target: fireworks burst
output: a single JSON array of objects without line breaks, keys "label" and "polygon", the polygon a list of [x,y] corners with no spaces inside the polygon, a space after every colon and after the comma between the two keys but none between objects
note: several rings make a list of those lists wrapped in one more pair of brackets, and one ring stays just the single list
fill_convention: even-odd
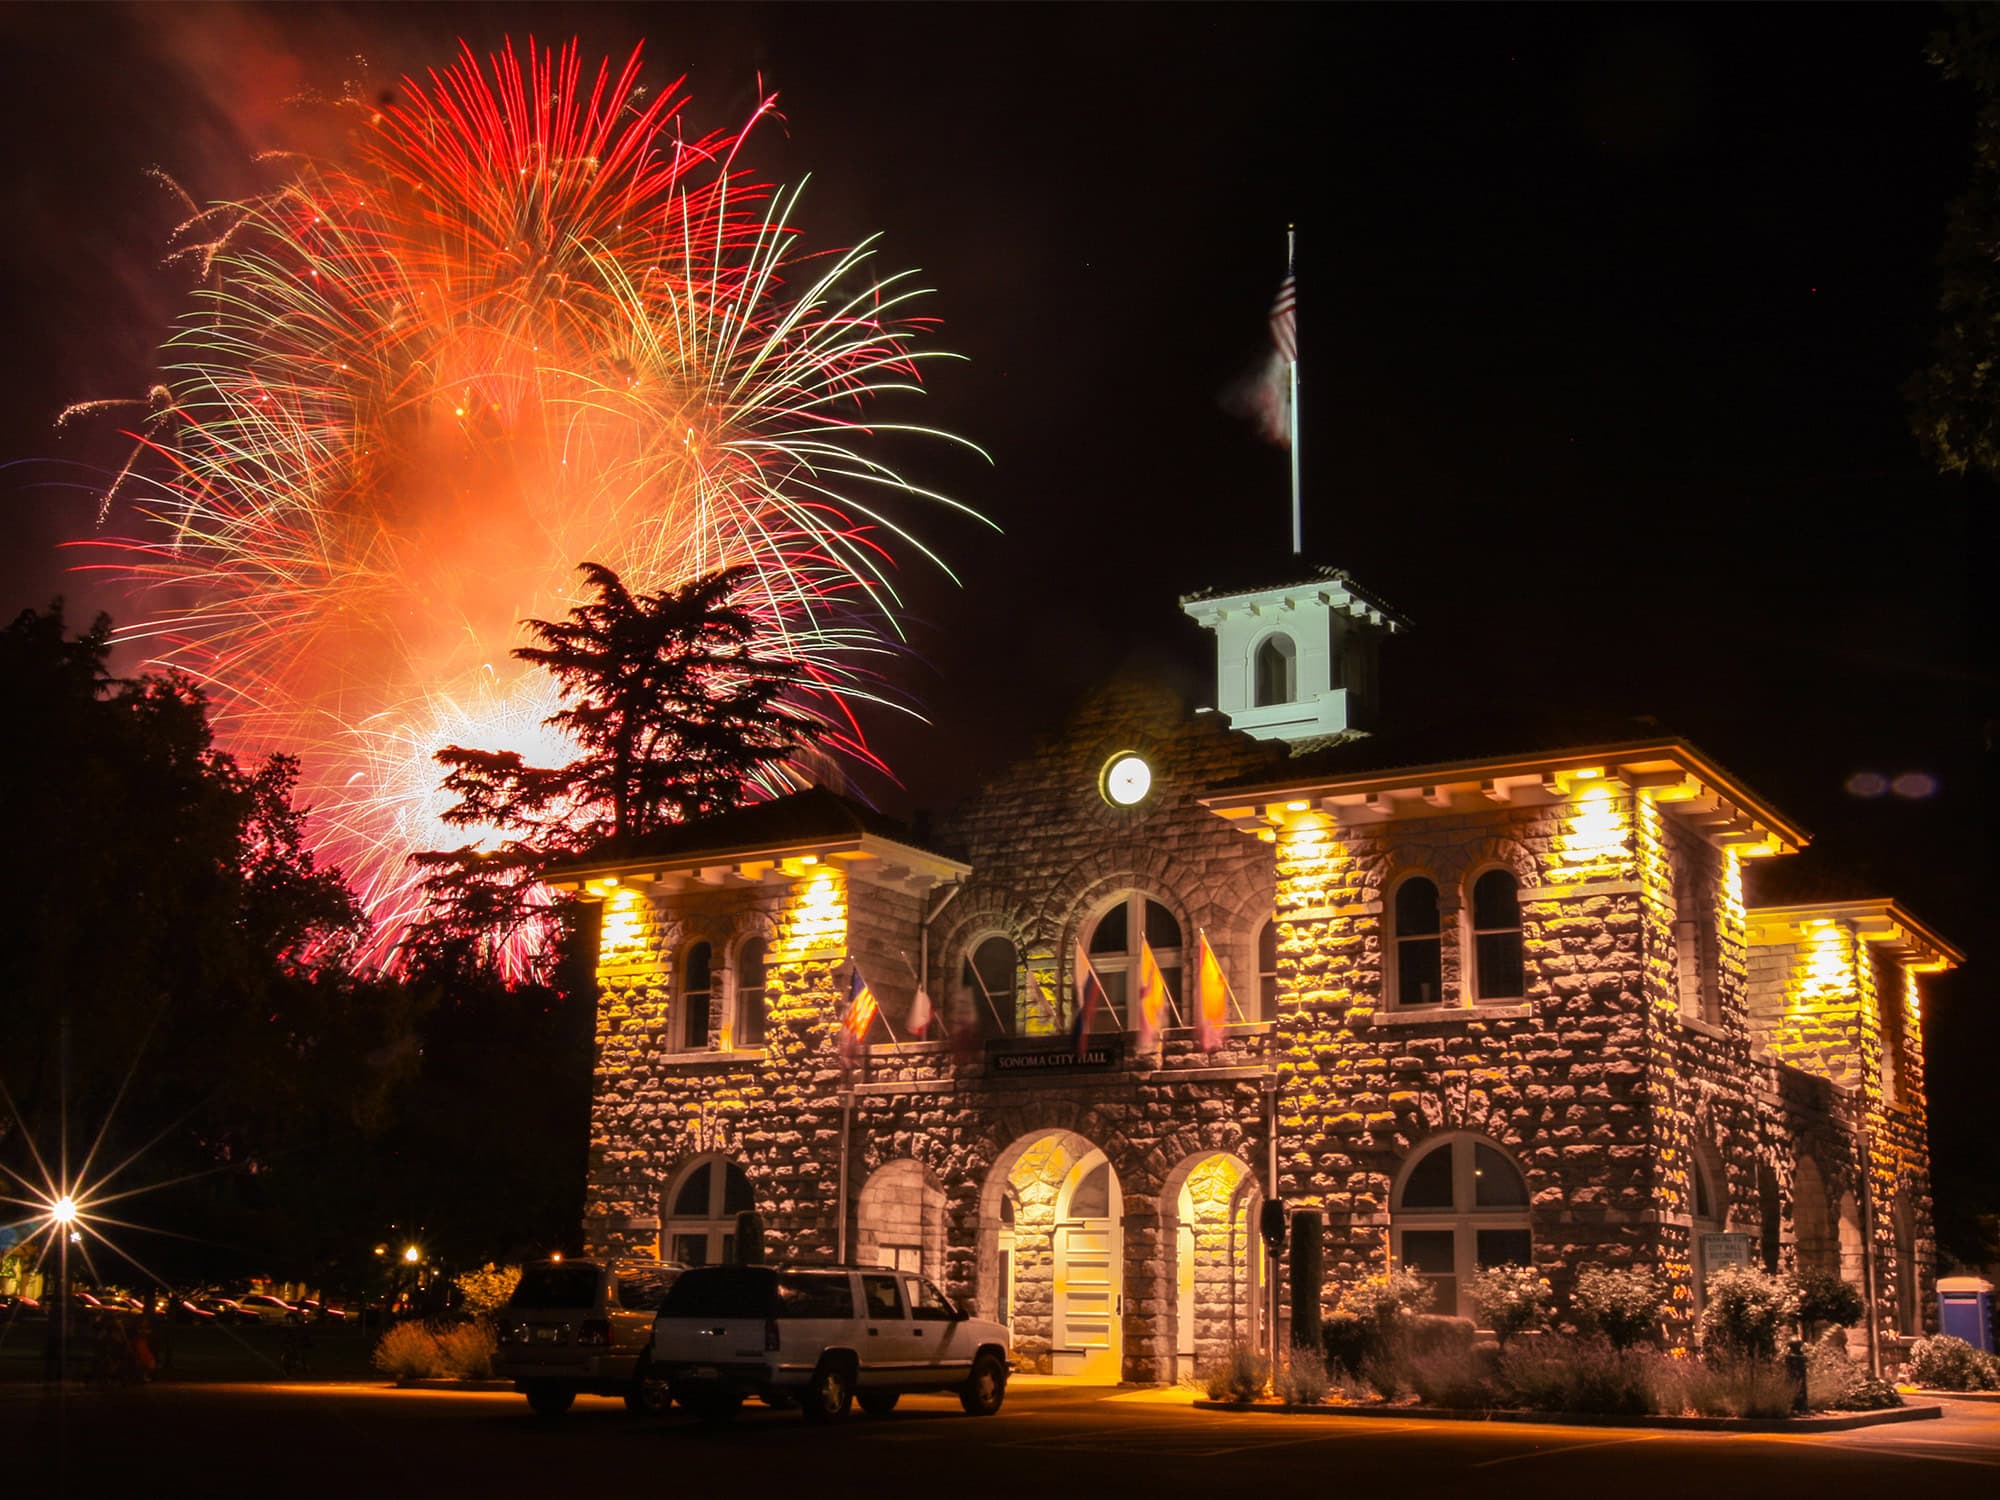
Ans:
[{"label": "fireworks burst", "polygon": [[879,399],[917,391],[930,324],[911,310],[922,291],[907,274],[875,275],[870,241],[848,251],[807,253],[792,224],[800,193],[749,179],[737,159],[770,98],[737,130],[684,138],[678,85],[650,97],[639,85],[639,55],[587,71],[577,46],[539,50],[533,42],[405,82],[399,103],[343,105],[355,116],[351,164],[299,163],[275,192],[194,215],[182,244],[205,273],[119,484],[143,521],[107,565],[143,586],[152,657],[212,686],[225,734],[241,750],[299,749],[322,852],[348,871],[378,922],[375,957],[387,956],[418,900],[409,852],[465,842],[442,825],[434,752],[451,743],[519,749],[545,765],[568,757],[541,722],[553,706],[546,686],[510,657],[523,617],[558,618],[576,599],[577,563],[601,561],[636,590],[657,591],[722,565],[752,564],[761,627],[806,674],[799,709],[832,726],[831,745],[874,765],[853,708],[883,698],[872,662],[896,640],[895,553],[936,557],[901,521],[914,502],[964,508],[899,476],[875,451],[886,436],[951,437],[928,428],[871,420]]}]

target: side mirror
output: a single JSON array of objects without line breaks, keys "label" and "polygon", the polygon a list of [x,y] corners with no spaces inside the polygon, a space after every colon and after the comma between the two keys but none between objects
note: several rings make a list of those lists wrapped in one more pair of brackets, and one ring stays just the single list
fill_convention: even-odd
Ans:
[{"label": "side mirror", "polygon": [[961,1298],[952,1302],[952,1322],[961,1322],[966,1321],[976,1316],[976,1307],[970,1298]]}]

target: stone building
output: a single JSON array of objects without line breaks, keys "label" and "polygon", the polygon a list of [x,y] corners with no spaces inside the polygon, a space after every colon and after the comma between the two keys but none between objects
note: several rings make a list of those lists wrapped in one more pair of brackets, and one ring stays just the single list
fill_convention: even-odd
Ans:
[{"label": "stone building", "polygon": [[[1012,1325],[1019,1359],[1088,1380],[1169,1381],[1238,1340],[1262,1338],[1280,1301],[1257,1227],[1267,1199],[1306,1211],[1323,1260],[1322,1304],[1391,1261],[1419,1268],[1451,1311],[1478,1265],[1531,1261],[1563,1292],[1584,1264],[1655,1265],[1674,1283],[1673,1330],[1684,1334],[1717,1265],[1822,1266],[1859,1285],[1873,1310],[1856,1339],[1884,1354],[1931,1316],[1932,1250],[1919,977],[1959,961],[1949,945],[1880,893],[1785,886],[1805,834],[1692,744],[1635,722],[1486,724],[1427,739],[1371,731],[1381,645],[1402,622],[1343,575],[1322,570],[1292,584],[1183,601],[1217,641],[1218,710],[1193,710],[1153,682],[1115,682],[924,838],[825,790],[756,805],[565,872],[600,911],[598,1058],[585,1229],[589,1247],[699,1262],[733,1255],[738,1212],[754,1208],[784,1254],[905,1265]],[[1204,1051],[1185,1008],[1204,941],[1232,990],[1220,1044]],[[1147,953],[1176,1004],[1149,1048],[1126,1023]],[[1108,1000],[1081,1041],[1072,1041],[1079,948]],[[841,1046],[857,975],[881,1004],[865,1046]],[[920,990],[934,1014],[921,1039],[911,1033]]]}]

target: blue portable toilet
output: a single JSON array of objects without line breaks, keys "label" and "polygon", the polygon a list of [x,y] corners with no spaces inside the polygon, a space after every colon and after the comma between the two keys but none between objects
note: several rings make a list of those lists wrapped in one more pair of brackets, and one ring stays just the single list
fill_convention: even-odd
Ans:
[{"label": "blue portable toilet", "polygon": [[1978,1277],[1952,1277],[1938,1279],[1939,1332],[1960,1338],[1977,1349],[1990,1353],[1994,1350],[1993,1327],[1993,1284]]}]

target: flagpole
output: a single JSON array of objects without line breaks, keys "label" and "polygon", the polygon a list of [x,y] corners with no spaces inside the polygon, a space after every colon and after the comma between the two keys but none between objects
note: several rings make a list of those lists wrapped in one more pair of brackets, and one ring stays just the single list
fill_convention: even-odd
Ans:
[{"label": "flagpole", "polygon": [[[1298,363],[1294,346],[1294,353],[1289,363],[1289,443],[1292,513],[1292,552],[1296,556],[1302,553],[1302,518],[1299,441],[1299,382]],[[1287,278],[1295,281],[1295,227],[1287,226]]]}]

